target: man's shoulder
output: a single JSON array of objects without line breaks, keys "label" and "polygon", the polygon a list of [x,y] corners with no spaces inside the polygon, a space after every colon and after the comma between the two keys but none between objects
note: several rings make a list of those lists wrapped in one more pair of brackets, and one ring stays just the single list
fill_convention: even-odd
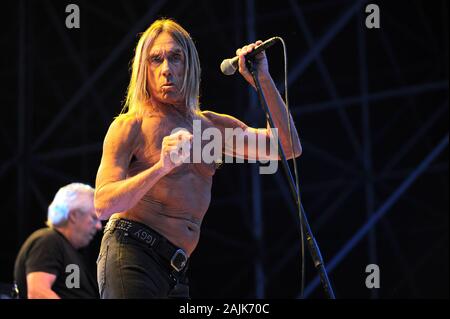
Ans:
[{"label": "man's shoulder", "polygon": [[21,248],[21,252],[26,252],[30,250],[43,249],[50,250],[63,244],[63,238],[54,230],[48,227],[42,228],[35,231],[26,239]]},{"label": "man's shoulder", "polygon": [[201,110],[200,112],[200,116],[209,119],[213,119],[221,116],[224,114],[222,114],[208,110]]},{"label": "man's shoulder", "polygon": [[30,241],[35,242],[45,243],[45,244],[49,242],[60,242],[64,241],[60,234],[57,233],[57,231],[49,227],[45,227],[47,228],[42,228],[37,230],[30,235],[29,238]]},{"label": "man's shoulder", "polygon": [[201,117],[210,122],[213,124],[218,124],[223,121],[226,120],[229,115],[216,112],[208,110],[203,110],[200,112],[201,116]]},{"label": "man's shoulder", "polygon": [[113,142],[121,141],[124,142],[135,141],[141,132],[142,128],[143,117],[133,114],[121,114],[112,121],[108,130],[107,135],[107,140]]},{"label": "man's shoulder", "polygon": [[121,114],[114,119],[110,125],[110,130],[112,129],[117,131],[126,132],[131,131],[129,132],[135,131],[140,129],[142,124],[143,118],[142,116],[133,113],[129,114],[127,113],[125,114]]},{"label": "man's shoulder", "polygon": [[203,111],[201,111],[202,116],[208,120],[211,124],[217,127],[224,128],[228,127],[232,128],[236,126],[236,122],[237,123],[241,122],[236,119],[236,118],[232,116],[227,114],[219,113],[207,110]]},{"label": "man's shoulder", "polygon": [[43,238],[52,238],[57,236],[57,234],[52,228],[48,227],[46,227],[38,229],[32,233],[29,237],[30,240],[35,240]]}]

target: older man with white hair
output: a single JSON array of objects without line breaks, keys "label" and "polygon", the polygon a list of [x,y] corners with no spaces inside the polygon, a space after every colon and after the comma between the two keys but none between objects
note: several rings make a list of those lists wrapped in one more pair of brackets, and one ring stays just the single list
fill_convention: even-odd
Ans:
[{"label": "older man with white hair", "polygon": [[98,298],[98,292],[95,279],[88,270],[79,249],[88,245],[97,231],[101,229],[101,222],[97,219],[94,207],[94,190],[91,186],[79,183],[73,183],[60,188],[48,208],[47,227],[38,230],[31,234],[22,246],[16,259],[14,270],[14,276],[19,292],[19,298],[57,299],[62,298]]}]

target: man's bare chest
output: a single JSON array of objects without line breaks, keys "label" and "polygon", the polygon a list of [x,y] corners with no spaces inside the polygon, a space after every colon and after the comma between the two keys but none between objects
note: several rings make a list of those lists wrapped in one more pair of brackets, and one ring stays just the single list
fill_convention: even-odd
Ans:
[{"label": "man's bare chest", "polygon": [[213,126],[206,121],[201,119],[192,120],[192,121],[169,118],[157,117],[150,117],[143,120],[141,132],[138,145],[133,154],[136,161],[147,166],[151,166],[158,162],[160,158],[162,145],[164,137],[171,135],[180,130],[186,130],[193,135],[193,142],[191,145],[191,155],[188,161],[184,164],[176,168],[170,175],[177,175],[189,172],[194,173],[198,173],[210,176],[214,174],[217,164],[204,156],[205,150],[207,150],[208,141],[200,138],[206,130]]}]

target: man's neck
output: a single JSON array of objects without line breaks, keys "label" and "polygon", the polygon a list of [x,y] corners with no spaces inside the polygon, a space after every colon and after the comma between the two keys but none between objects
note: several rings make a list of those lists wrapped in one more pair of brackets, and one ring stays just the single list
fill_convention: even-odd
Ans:
[{"label": "man's neck", "polygon": [[160,114],[161,116],[168,117],[181,118],[184,120],[190,120],[192,117],[191,113],[190,113],[188,108],[185,106],[171,104],[167,104],[157,103],[159,104],[154,104],[146,106],[144,110],[144,114],[149,115],[153,115]]},{"label": "man's neck", "polygon": [[69,228],[65,227],[54,227],[55,231],[56,230],[63,235],[74,248],[77,249],[79,248],[77,242],[73,233]]}]

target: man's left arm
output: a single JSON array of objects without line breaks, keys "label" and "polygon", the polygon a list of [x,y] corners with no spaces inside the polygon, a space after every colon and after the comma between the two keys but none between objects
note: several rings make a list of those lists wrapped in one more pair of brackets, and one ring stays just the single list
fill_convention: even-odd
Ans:
[{"label": "man's left arm", "polygon": [[[288,118],[285,104],[279,93],[273,80],[269,72],[268,64],[265,52],[264,51],[255,56],[255,60],[258,73],[258,78],[261,85],[262,91],[272,116],[275,127],[278,129],[278,133],[281,144],[285,153],[288,158],[296,157],[300,156],[302,152],[302,148],[294,122],[291,116]],[[236,50],[236,53],[239,58],[239,72],[255,89],[256,87],[252,76],[245,64],[245,55],[251,52],[258,45],[262,43],[262,41],[257,41],[257,42],[247,45],[240,49]],[[292,154],[288,126],[288,122],[289,120],[292,134],[292,139],[294,154]],[[269,132],[269,136],[271,135],[270,126],[267,125]]]}]

